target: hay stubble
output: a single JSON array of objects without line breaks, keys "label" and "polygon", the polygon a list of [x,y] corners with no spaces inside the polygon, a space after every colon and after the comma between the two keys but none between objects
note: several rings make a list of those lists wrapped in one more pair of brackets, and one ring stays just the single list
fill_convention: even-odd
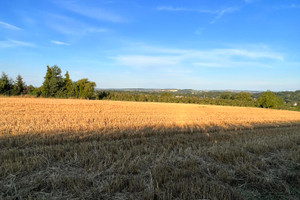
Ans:
[{"label": "hay stubble", "polygon": [[252,108],[175,104],[72,100],[13,98],[0,98],[0,199],[200,199],[204,198],[215,199],[299,199],[300,195],[300,156],[300,113],[287,111]]},{"label": "hay stubble", "polygon": [[0,98],[0,113],[1,117],[0,126],[0,133],[7,134],[41,133],[54,132],[101,132],[105,133],[110,131],[135,130],[145,129],[146,126],[152,129],[160,128],[162,130],[172,128],[182,128],[186,127],[195,128],[220,127],[225,129],[231,127],[250,127],[253,125],[257,125],[298,122],[300,121],[300,116],[299,112],[295,112],[279,110],[252,108],[199,105],[174,104],[162,103],[147,103],[127,102],[105,101],[71,100],[56,99],[18,98]]}]

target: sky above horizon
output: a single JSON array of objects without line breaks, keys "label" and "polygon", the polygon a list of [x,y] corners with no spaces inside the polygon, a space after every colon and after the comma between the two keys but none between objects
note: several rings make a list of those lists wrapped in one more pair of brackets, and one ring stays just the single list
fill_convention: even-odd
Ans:
[{"label": "sky above horizon", "polygon": [[75,0],[0,0],[0,71],[4,72],[14,79],[19,73],[28,85],[41,86],[46,72],[46,66],[58,65],[62,70],[63,75],[68,70],[73,81],[83,78],[96,82],[98,88],[168,88],[210,90],[271,90],[276,91],[300,89],[300,0],[230,0],[226,1],[218,0],[168,0],[160,1],[138,0],[87,0],[83,1]]}]

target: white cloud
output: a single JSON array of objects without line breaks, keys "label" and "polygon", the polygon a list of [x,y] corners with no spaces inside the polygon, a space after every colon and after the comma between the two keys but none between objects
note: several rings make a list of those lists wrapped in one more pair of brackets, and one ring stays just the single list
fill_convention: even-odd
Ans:
[{"label": "white cloud", "polygon": [[72,18],[56,14],[48,14],[46,20],[46,22],[47,26],[56,31],[62,34],[69,35],[84,35],[90,33],[102,33],[109,32],[109,30],[105,28],[91,26],[85,23],[76,20]]},{"label": "white cloud", "polygon": [[158,67],[156,66],[163,67],[172,65],[176,65],[180,60],[174,56],[158,56],[140,55],[117,55],[119,56],[111,57],[111,59],[115,60],[116,63],[120,65],[124,65],[126,66],[138,68],[153,67]]},{"label": "white cloud", "polygon": [[86,29],[86,32],[95,33],[102,33],[109,32],[109,30],[105,28],[90,28]]},{"label": "white cloud", "polygon": [[229,7],[224,9],[218,10],[217,15],[210,23],[211,24],[215,23],[218,19],[222,18],[224,14],[231,13],[239,10],[239,8],[235,7]]},{"label": "white cloud", "polygon": [[278,60],[282,61],[284,58],[282,54],[270,51],[249,50],[245,49],[216,49],[212,51],[214,52],[213,53],[217,55],[230,56],[237,56],[252,59],[260,59],[265,58],[269,59]]},{"label": "white cloud", "polygon": [[300,8],[300,4],[293,4],[289,7],[292,8]]},{"label": "white cloud", "polygon": [[273,67],[270,65],[258,62],[253,62],[249,61],[245,62],[230,60],[225,60],[221,62],[213,62],[213,61],[205,63],[198,62],[192,64],[197,67],[214,68],[235,68],[244,67],[244,68],[248,67],[252,68],[251,67],[271,68]]},{"label": "white cloud", "polygon": [[237,56],[252,59],[259,59],[264,58],[276,60],[283,60],[284,58],[282,53],[275,52],[271,50],[268,46],[262,44],[242,45],[244,48],[239,47],[231,48],[218,48],[206,50],[189,49],[173,48],[169,48],[161,47],[146,45],[142,43],[137,43],[132,45],[132,47],[126,48],[132,50],[137,50],[138,52],[151,54],[152,53],[158,54],[177,55],[175,56],[181,55],[190,56],[194,57],[197,56],[209,58],[212,56],[213,59],[215,55],[216,56],[224,56],[228,57],[233,56],[233,57]]},{"label": "white cloud", "polygon": [[203,62],[197,62],[192,64],[196,65],[194,66],[205,67],[215,67],[213,68],[219,67],[223,67],[225,66],[220,63],[208,62],[207,63]]},{"label": "white cloud", "polygon": [[154,68],[170,68],[175,67],[176,69],[188,67],[220,67],[224,68],[255,67],[259,67],[268,68],[272,67],[272,64],[284,61],[284,55],[280,53],[272,51],[266,48],[265,49],[255,48],[223,48],[203,50],[189,49],[181,49],[163,48],[144,45],[135,45],[131,48],[123,51],[127,52],[110,58],[115,61],[115,64],[123,66],[138,68],[145,68],[149,67]]},{"label": "white cloud", "polygon": [[7,23],[2,21],[0,21],[0,27],[3,27],[7,29],[14,30],[22,30],[22,29],[18,27]]},{"label": "white cloud", "polygon": [[58,45],[69,45],[69,44],[64,42],[53,40],[51,40],[51,43]]},{"label": "white cloud", "polygon": [[80,15],[98,20],[103,21],[115,22],[115,23],[127,21],[122,17],[105,9],[100,8],[96,7],[98,6],[90,7],[83,5],[75,4],[74,2],[68,1],[57,1],[56,4],[65,9]]},{"label": "white cloud", "polygon": [[35,44],[27,42],[15,40],[8,40],[4,41],[0,41],[0,48],[5,48],[20,47],[34,47],[35,45]]},{"label": "white cloud", "polygon": [[170,11],[174,12],[179,11],[194,12],[205,13],[215,14],[219,12],[216,10],[210,10],[198,9],[194,9],[182,7],[165,6],[159,6],[158,5],[157,10],[162,11]]},{"label": "white cloud", "polygon": [[209,23],[211,24],[215,23],[218,19],[222,18],[225,14],[234,12],[239,10],[239,8],[237,7],[229,7],[222,9],[214,10],[196,9],[189,8],[183,7],[164,6],[163,6],[158,6],[156,9],[160,11],[164,11],[179,12],[193,12],[204,13],[211,14],[215,15],[215,18]]}]

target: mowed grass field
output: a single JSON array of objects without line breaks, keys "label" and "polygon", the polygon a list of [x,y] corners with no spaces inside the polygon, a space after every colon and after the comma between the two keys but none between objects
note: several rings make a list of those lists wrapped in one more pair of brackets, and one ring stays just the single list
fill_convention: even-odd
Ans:
[{"label": "mowed grass field", "polygon": [[0,199],[206,199],[300,199],[300,112],[253,108],[177,104],[132,102],[73,100],[31,98],[8,98],[0,97]]}]

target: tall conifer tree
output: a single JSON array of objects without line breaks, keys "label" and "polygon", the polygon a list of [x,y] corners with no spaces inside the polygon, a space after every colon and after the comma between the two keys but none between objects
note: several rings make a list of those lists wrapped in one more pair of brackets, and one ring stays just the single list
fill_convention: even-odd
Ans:
[{"label": "tall conifer tree", "polygon": [[19,95],[23,93],[25,86],[25,82],[24,84],[23,79],[21,75],[18,75],[15,82],[13,89],[13,94],[15,95]]},{"label": "tall conifer tree", "polygon": [[8,78],[7,73],[6,75],[3,71],[1,78],[0,79],[0,94],[9,95],[11,94],[11,90],[13,87],[12,80]]},{"label": "tall conifer tree", "polygon": [[70,78],[68,71],[67,71],[65,75],[64,83],[65,85],[66,92],[68,96],[72,96],[73,94],[73,84],[71,79]]},{"label": "tall conifer tree", "polygon": [[42,95],[46,97],[48,97],[50,93],[50,81],[52,77],[51,69],[48,65],[47,67],[47,71],[46,74],[44,78],[44,81],[42,87]]}]

